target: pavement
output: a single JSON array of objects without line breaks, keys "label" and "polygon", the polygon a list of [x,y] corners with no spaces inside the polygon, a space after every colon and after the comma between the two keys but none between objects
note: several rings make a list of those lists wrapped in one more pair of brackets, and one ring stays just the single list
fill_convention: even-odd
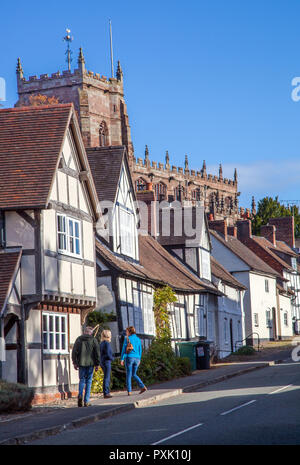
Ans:
[{"label": "pavement", "polygon": [[[157,403],[161,400],[174,396],[182,395],[186,392],[192,392],[203,387],[223,381],[232,377],[284,362],[290,358],[293,347],[291,346],[273,353],[267,354],[254,361],[212,364],[210,369],[193,371],[192,375],[149,386],[145,393],[139,395],[139,390],[133,391],[131,396],[127,396],[127,391],[112,392],[112,399],[104,399],[102,395],[92,395],[90,400],[93,406],[77,408],[77,399],[70,399],[42,406],[34,406],[29,412],[0,415],[0,445],[11,445],[26,444],[32,441],[99,421],[106,418],[123,413],[136,408],[140,408]],[[300,343],[300,339],[293,341],[293,345]]]}]

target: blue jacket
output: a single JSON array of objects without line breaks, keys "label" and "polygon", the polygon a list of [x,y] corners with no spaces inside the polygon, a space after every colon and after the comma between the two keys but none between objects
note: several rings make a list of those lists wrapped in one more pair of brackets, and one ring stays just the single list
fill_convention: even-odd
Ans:
[{"label": "blue jacket", "polygon": [[133,334],[129,336],[129,339],[133,347],[133,350],[128,354],[126,354],[127,340],[127,336],[125,336],[121,354],[121,360],[123,360],[127,357],[134,357],[140,359],[141,359],[142,353],[142,347],[140,339],[135,335],[137,334]]},{"label": "blue jacket", "polygon": [[111,344],[107,341],[102,341],[100,345],[100,352],[101,360],[101,364],[103,364],[107,361],[113,361],[114,359],[111,347]]}]

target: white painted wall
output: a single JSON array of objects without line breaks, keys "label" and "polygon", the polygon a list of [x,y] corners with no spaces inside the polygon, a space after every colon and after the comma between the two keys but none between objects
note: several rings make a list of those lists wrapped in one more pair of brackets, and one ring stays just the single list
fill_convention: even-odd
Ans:
[{"label": "white painted wall", "polygon": [[[284,338],[292,337],[293,335],[292,315],[291,304],[291,300],[289,297],[279,294],[279,303],[280,311],[279,309],[280,319],[281,331],[280,336]],[[287,313],[288,319],[288,325],[285,325],[284,320],[284,314]]]},{"label": "white painted wall", "polygon": [[[32,226],[26,221],[16,212],[12,211],[12,212],[5,212],[6,232],[6,236],[7,246],[22,245],[24,249],[34,249],[34,230]],[[30,213],[29,211],[25,213]]]}]

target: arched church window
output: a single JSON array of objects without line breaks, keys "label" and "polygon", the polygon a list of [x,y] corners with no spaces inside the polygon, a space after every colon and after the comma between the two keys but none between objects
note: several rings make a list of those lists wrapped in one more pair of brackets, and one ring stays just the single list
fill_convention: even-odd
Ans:
[{"label": "arched church window", "polygon": [[103,147],[108,145],[108,131],[106,123],[104,121],[100,124],[99,131],[99,146]]},{"label": "arched church window", "polygon": [[164,183],[160,182],[156,184],[155,185],[154,190],[155,188],[156,199],[160,201],[165,199],[166,195],[166,185]]},{"label": "arched church window", "polygon": [[138,178],[136,181],[136,190],[137,192],[146,190],[146,181],[142,178]]},{"label": "arched church window", "polygon": [[192,199],[196,201],[200,201],[201,197],[201,193],[200,188],[197,188],[193,190],[192,193]]},{"label": "arched church window", "polygon": [[174,191],[175,195],[175,200],[179,201],[183,201],[185,198],[185,191],[184,187],[179,185],[179,186],[176,187]]}]

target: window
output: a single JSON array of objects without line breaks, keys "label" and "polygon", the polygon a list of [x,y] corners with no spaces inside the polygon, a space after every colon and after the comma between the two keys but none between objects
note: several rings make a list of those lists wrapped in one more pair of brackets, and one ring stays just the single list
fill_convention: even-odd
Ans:
[{"label": "window", "polygon": [[166,186],[164,183],[160,182],[156,184],[155,183],[154,190],[155,188],[156,199],[159,201],[161,201],[165,199],[166,197]]},{"label": "window", "polygon": [[146,182],[143,178],[139,178],[138,180],[137,178],[136,185],[136,190],[137,192],[146,190]]},{"label": "window", "polygon": [[121,254],[133,257],[135,253],[134,247],[135,245],[135,222],[134,224],[135,219],[133,213],[128,211],[123,208],[119,207],[119,214],[120,236],[120,252]]},{"label": "window", "polygon": [[265,281],[265,292],[269,293],[269,282],[266,278]]},{"label": "window", "polygon": [[67,315],[58,314],[54,313],[43,313],[43,346],[44,352],[53,353],[67,353]]},{"label": "window", "polygon": [[259,322],[258,313],[254,313],[254,324],[257,328],[259,326]]},{"label": "window", "polygon": [[108,146],[107,139],[108,132],[106,123],[104,121],[100,124],[99,131],[99,146]]},{"label": "window", "polygon": [[134,326],[138,334],[144,334],[151,335],[155,336],[155,325],[153,307],[153,297],[152,288],[149,286],[142,290],[140,283],[134,283],[137,288],[132,288],[133,298],[133,305],[126,302],[121,306],[121,310],[123,326],[125,328],[128,326]]},{"label": "window", "polygon": [[270,310],[267,310],[266,313],[266,325],[269,329],[270,328],[272,327],[271,320],[271,314]]},{"label": "window", "polygon": [[192,199],[195,201],[200,201],[201,199],[201,193],[200,188],[197,188],[193,190],[192,193]]},{"label": "window", "polygon": [[228,335],[227,322],[227,318],[224,318],[224,340],[225,344],[228,344]]},{"label": "window", "polygon": [[293,257],[291,259],[292,268],[297,271],[297,259]]},{"label": "window", "polygon": [[284,325],[287,326],[288,326],[288,314],[286,311],[284,314]]},{"label": "window", "polygon": [[81,257],[81,226],[80,221],[68,217],[64,215],[59,214],[57,217],[58,244],[59,252],[71,255]]},{"label": "window", "polygon": [[210,259],[210,255],[209,251],[202,249],[201,250],[201,277],[206,279],[210,281],[211,279],[211,274]]},{"label": "window", "polygon": [[199,306],[195,306],[195,332],[196,336],[206,336],[205,320],[204,313],[204,307]]}]

